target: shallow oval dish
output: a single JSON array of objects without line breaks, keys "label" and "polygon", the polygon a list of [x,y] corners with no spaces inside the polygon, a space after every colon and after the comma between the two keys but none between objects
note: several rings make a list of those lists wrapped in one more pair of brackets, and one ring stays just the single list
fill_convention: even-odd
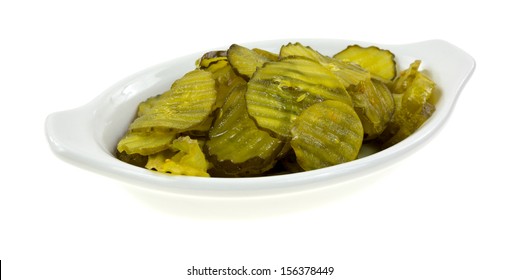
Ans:
[{"label": "shallow oval dish", "polygon": [[345,182],[367,175],[372,172],[385,168],[408,155],[429,141],[445,123],[455,106],[458,96],[474,70],[475,62],[472,57],[454,45],[441,40],[434,40],[402,45],[386,45],[374,43],[342,40],[316,39],[288,39],[249,43],[242,46],[261,48],[277,53],[282,45],[291,42],[298,42],[309,46],[326,55],[333,55],[351,44],[374,45],[390,50],[395,54],[399,69],[406,69],[412,61],[419,58],[422,62],[421,69],[437,83],[439,95],[435,113],[420,129],[403,141],[385,150],[371,154],[366,154],[354,161],[316,170],[292,174],[249,178],[207,178],[183,176],[173,176],[152,171],[125,163],[115,158],[114,153],[117,142],[126,131],[135,114],[137,105],[147,98],[163,92],[171,86],[172,82],[195,67],[195,62],[205,51],[181,57],[147,69],[133,75],[115,84],[86,105],[72,110],[53,113],[47,117],[45,125],[46,135],[51,148],[60,158],[84,168],[143,187],[180,194],[195,195],[225,196],[271,194],[303,191]]}]

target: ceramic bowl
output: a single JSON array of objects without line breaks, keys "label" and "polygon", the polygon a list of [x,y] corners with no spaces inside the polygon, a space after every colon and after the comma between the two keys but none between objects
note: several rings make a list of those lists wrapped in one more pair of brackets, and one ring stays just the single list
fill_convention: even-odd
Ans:
[{"label": "ceramic bowl", "polygon": [[[289,42],[299,42],[327,55],[333,55],[351,44],[374,45],[390,50],[395,54],[399,69],[407,68],[412,61],[419,58],[422,62],[421,69],[437,83],[439,95],[435,113],[420,129],[403,141],[385,150],[376,152],[364,152],[361,158],[350,162],[316,170],[292,174],[249,178],[208,178],[167,175],[130,165],[115,158],[114,152],[117,142],[126,131],[135,114],[137,105],[147,98],[163,92],[169,88],[173,81],[194,68],[196,59],[208,50],[204,50],[168,61],[144,70],[122,80],[103,92],[90,102],[76,109],[53,113],[47,117],[45,126],[47,138],[51,148],[57,156],[71,163],[98,173],[150,189],[189,195],[231,196],[238,195],[276,194],[303,191],[347,182],[385,168],[409,155],[428,142],[446,122],[454,108],[459,95],[475,68],[475,61],[470,55],[450,43],[440,40],[434,40],[402,45],[386,45],[374,43],[343,40],[319,39],[286,39],[241,44],[242,46],[262,48],[274,52],[279,52],[279,47]],[[227,49],[223,47],[209,50]]]}]

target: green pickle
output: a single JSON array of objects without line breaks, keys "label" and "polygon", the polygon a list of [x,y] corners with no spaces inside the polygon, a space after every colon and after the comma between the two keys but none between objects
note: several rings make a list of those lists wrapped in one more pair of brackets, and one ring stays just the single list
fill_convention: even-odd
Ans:
[{"label": "green pickle", "polygon": [[373,79],[371,80],[363,81],[349,91],[351,94],[354,104],[354,108],[363,124],[365,136],[364,140],[372,140],[377,138],[386,128],[394,112],[394,104],[393,97],[387,86],[378,80]]},{"label": "green pickle", "polygon": [[350,86],[356,86],[359,82],[371,79],[370,73],[366,70],[353,63],[343,61],[323,55],[308,46],[304,46],[299,43],[289,43],[289,44],[282,46],[280,50],[280,58],[293,57],[304,57],[316,61],[320,64],[328,69],[343,83],[344,87],[348,90]]},{"label": "green pickle", "polygon": [[174,133],[167,133],[154,131],[150,132],[132,132],[130,131],[120,140],[117,146],[117,150],[120,152],[124,152],[128,154],[139,154],[147,156],[167,149],[172,140],[176,137]]},{"label": "green pickle", "polygon": [[206,71],[197,69],[189,72],[181,78],[174,82],[170,90],[160,95],[159,100],[156,101],[154,105],[147,109],[145,113],[135,119],[130,126],[130,130],[135,131],[148,131],[156,128],[162,130],[184,130],[201,123],[206,119],[213,110],[217,94],[215,87],[215,81],[212,77],[211,73]]},{"label": "green pickle", "polygon": [[418,70],[421,63],[419,59],[411,64],[409,68],[403,71],[391,86],[395,103],[395,113],[388,125],[387,129],[380,135],[379,139],[382,143],[382,148],[387,148],[394,145],[408,137],[418,129],[435,111],[435,107],[432,102],[434,91],[436,86],[434,81]]},{"label": "green pickle", "polygon": [[334,58],[346,62],[353,62],[372,73],[375,77],[387,82],[392,81],[396,75],[396,68],[395,55],[388,50],[384,50],[377,47],[376,46],[362,47],[358,45],[351,45],[342,51],[334,55]]},{"label": "green pickle", "polygon": [[435,82],[419,70],[422,61],[416,59],[408,68],[398,73],[394,53],[374,46],[363,47],[356,45],[347,46],[344,50],[332,56],[323,55],[309,46],[297,42],[281,45],[278,53],[258,48],[251,49],[235,44],[224,50],[205,52],[194,64],[195,68],[173,82],[169,90],[146,99],[138,105],[135,118],[117,144],[114,154],[121,161],[157,172],[178,176],[225,177],[269,176],[307,171],[345,163],[356,160],[365,147],[384,149],[400,142],[420,128],[435,111]]},{"label": "green pickle", "polygon": [[150,155],[147,163],[145,167],[148,169],[155,170],[164,173],[168,173],[174,175],[185,175],[205,177],[209,177],[207,170],[210,164],[206,161],[205,156],[200,147],[197,141],[192,139],[187,136],[176,138],[173,142],[172,142],[169,149],[153,155]]},{"label": "green pickle", "polygon": [[261,53],[236,44],[234,44],[227,50],[229,62],[235,71],[240,75],[248,80],[254,73],[258,68],[262,67],[264,63],[271,61],[271,59],[267,56],[265,56]]},{"label": "green pickle", "polygon": [[356,159],[362,144],[363,138],[363,129],[361,121],[351,106],[342,102],[332,100],[328,100],[313,105],[306,109],[296,121],[294,126],[291,131],[292,136],[291,143],[296,155],[297,161],[304,170],[311,170],[348,162]]},{"label": "green pickle", "polygon": [[222,62],[226,62],[228,60],[227,57],[227,51],[223,51],[222,50],[218,51],[213,51],[205,53],[201,58],[197,60],[196,64],[197,68],[205,70],[213,68],[212,69],[213,71],[223,65]]},{"label": "green pickle", "polygon": [[247,111],[245,96],[246,86],[240,86],[233,89],[226,101],[218,118],[209,132],[209,139],[206,143],[206,149],[209,157],[214,165],[213,173],[222,174],[229,176],[250,175],[261,173],[271,168],[275,162],[277,156],[283,146],[282,141],[259,129],[256,124],[250,117]]},{"label": "green pickle", "polygon": [[[231,89],[238,85],[243,84],[247,84],[244,78],[237,74],[229,62],[227,55],[227,51],[219,51],[217,53],[219,58],[216,62],[212,64],[204,63],[204,57],[212,57],[207,54],[212,54],[213,52],[206,53],[199,61],[197,65],[199,69],[203,69],[211,73],[213,78],[215,81],[215,86],[217,93],[216,101],[212,109],[217,109],[222,107]],[[207,67],[203,67],[203,65],[208,65]]]}]

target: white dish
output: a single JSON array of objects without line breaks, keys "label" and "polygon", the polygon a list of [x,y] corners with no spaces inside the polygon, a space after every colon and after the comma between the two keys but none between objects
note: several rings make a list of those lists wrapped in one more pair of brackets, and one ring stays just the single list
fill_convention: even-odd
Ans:
[{"label": "white dish", "polygon": [[[440,95],[435,113],[421,128],[408,138],[394,146],[382,151],[363,157],[351,162],[317,170],[285,175],[248,178],[207,178],[166,175],[133,166],[118,160],[113,155],[116,143],[125,132],[135,113],[138,103],[149,97],[163,92],[168,89],[173,81],[194,68],[194,63],[205,51],[199,52],[172,60],[152,67],[135,74],[115,84],[86,105],[72,110],[53,113],[46,118],[46,135],[51,148],[60,158],[87,169],[143,187],[180,194],[222,196],[273,194],[302,191],[346,182],[385,168],[408,155],[429,141],[445,123],[454,108],[459,94],[475,69],[475,61],[470,55],[449,43],[439,40],[434,40],[402,45],[389,45],[343,40],[315,39],[287,39],[241,44],[248,47],[256,47],[278,52],[280,46],[289,42],[300,42],[328,55],[333,55],[350,44],[375,45],[392,51],[395,55],[400,69],[406,68],[415,59],[422,60],[421,68],[437,83]],[[227,49],[223,47],[210,49]]]}]

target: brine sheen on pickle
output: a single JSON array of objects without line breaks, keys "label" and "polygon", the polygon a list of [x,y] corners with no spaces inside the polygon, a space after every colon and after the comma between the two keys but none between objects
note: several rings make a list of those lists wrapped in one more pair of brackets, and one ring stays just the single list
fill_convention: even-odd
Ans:
[{"label": "brine sheen on pickle", "polygon": [[289,42],[275,51],[233,44],[227,49],[211,51],[201,55],[190,71],[173,81],[170,89],[142,101],[136,109],[136,116],[116,146],[115,155],[121,161],[157,172],[180,176],[230,177],[268,176],[315,170],[356,160],[363,145],[377,146],[382,150],[402,141],[420,128],[435,111],[435,82],[420,70],[421,62],[418,58],[405,69],[398,69],[397,58],[391,51],[374,46],[351,45],[336,53],[326,54],[297,42]]}]

